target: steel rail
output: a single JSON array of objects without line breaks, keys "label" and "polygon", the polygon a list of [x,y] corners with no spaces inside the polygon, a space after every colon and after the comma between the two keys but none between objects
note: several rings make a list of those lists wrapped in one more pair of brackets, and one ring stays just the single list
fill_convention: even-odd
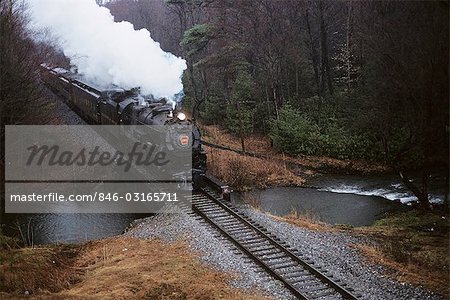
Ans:
[{"label": "steel rail", "polygon": [[282,282],[298,299],[302,299],[307,300],[308,298],[304,295],[294,286],[288,282],[279,274],[272,269],[269,266],[256,256],[246,247],[239,242],[233,237],[224,229],[213,221],[210,218],[194,205],[192,207],[193,211],[202,217],[206,221],[213,226],[230,241],[242,251],[250,257],[267,272],[272,276]]},{"label": "steel rail", "polygon": [[[213,194],[205,188],[200,191],[202,196],[204,196],[236,219],[240,223],[254,231],[259,236],[279,250],[285,255],[302,267],[317,279],[324,285],[332,289],[344,299],[358,299],[358,297],[346,289],[341,285],[314,267],[309,263],[300,258],[290,250],[276,240],[276,238],[271,237],[269,232],[260,226],[252,224],[247,218],[239,214]],[[224,228],[213,220],[199,207],[198,207],[193,200],[192,207],[193,211],[202,217],[206,221],[214,227],[216,227],[224,236],[255,261],[259,265],[271,275],[282,283],[299,299],[312,299],[290,282],[270,266],[263,261],[251,250],[236,239]]]}]

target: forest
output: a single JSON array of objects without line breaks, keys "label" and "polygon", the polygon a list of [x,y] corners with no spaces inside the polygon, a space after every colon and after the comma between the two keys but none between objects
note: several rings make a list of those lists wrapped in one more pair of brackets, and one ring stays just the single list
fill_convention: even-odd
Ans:
[{"label": "forest", "polygon": [[[99,2],[110,10],[116,21],[129,20],[137,29],[146,28],[163,49],[187,60],[187,68],[183,76],[184,94],[183,106],[199,123],[220,125],[236,135],[257,133],[269,136],[275,148],[287,154],[324,156],[342,159],[361,159],[384,163],[400,174],[404,182],[423,203],[427,205],[427,181],[432,172],[443,170],[448,173],[449,99],[448,55],[449,5],[447,1],[371,1],[225,0],[112,0]],[[35,121],[48,103],[43,100],[29,101],[40,97],[36,69],[40,62],[49,60],[51,52],[48,45],[39,45],[26,30],[26,15],[12,6],[19,1],[0,0],[1,78],[0,92],[2,124],[20,124],[32,110]],[[422,173],[421,184],[411,184],[408,175],[411,170]]]},{"label": "forest", "polygon": [[[428,175],[437,169],[448,170],[448,100],[449,6],[447,1],[337,1],[257,0],[253,1],[213,0],[167,0],[154,1],[115,0],[106,4],[117,20],[128,20],[138,28],[147,28],[164,49],[187,59],[188,67],[183,79],[185,96],[184,107],[190,109],[194,117],[207,124],[218,124],[236,134],[263,133],[270,136],[275,147],[287,154],[328,156],[343,159],[364,159],[384,162],[398,172],[407,186],[426,204],[426,188]],[[421,186],[412,185],[406,172],[411,170],[419,170],[423,173]]]},{"label": "forest", "polygon": [[[347,290],[364,299],[447,299],[449,295],[449,82],[449,1],[331,0],[0,0],[0,271],[0,298],[23,299],[116,299],[291,299],[280,280],[307,293],[308,298],[334,299]],[[137,134],[146,126],[194,124],[191,136],[189,129],[164,140],[167,148],[177,142],[185,146],[188,162],[196,162],[185,172],[174,172],[168,182],[191,192],[188,206],[173,207],[153,213],[98,213],[97,206],[83,214],[80,205],[113,204],[109,199],[76,203],[74,213],[11,211],[11,186],[42,185],[35,194],[54,194],[49,185],[69,184],[74,186],[112,184],[104,170],[98,180],[60,180],[76,172],[72,166],[50,178],[44,169],[32,180],[11,177],[10,145],[25,147],[29,135],[9,134],[6,145],[6,125],[43,125],[74,130],[78,125],[111,124],[101,120],[109,112],[116,126],[130,125]],[[107,139],[81,136],[74,139],[67,136],[68,144],[109,147]],[[155,91],[174,79],[176,92],[157,95]],[[139,81],[129,85],[114,81],[113,73]],[[74,100],[79,100],[93,108],[89,120]],[[94,64],[101,75],[90,82],[86,70]],[[124,185],[137,195],[133,180],[118,180],[116,185]],[[156,142],[142,133],[146,146]],[[147,191],[152,180],[141,180]],[[102,88],[96,79],[108,82]],[[154,89],[145,92],[148,81]],[[334,280],[342,288],[332,289]],[[96,66],[92,56],[103,63]],[[32,27],[41,21],[44,27]]]}]

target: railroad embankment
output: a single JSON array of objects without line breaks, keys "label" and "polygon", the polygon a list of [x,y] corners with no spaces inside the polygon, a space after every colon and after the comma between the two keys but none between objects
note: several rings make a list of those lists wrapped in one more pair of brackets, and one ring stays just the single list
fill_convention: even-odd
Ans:
[{"label": "railroad embankment", "polygon": [[[275,299],[289,299],[285,289],[258,269],[256,265],[235,250],[232,245],[199,220],[185,213],[156,216],[137,221],[125,235],[77,245],[57,245],[30,248],[21,246],[13,239],[2,237],[0,256],[0,299],[108,299],[119,298],[140,299],[146,297],[152,299],[263,299],[267,297]],[[284,218],[275,218],[248,206],[244,212],[277,236],[312,259],[315,263],[346,283],[368,299],[443,299],[448,296],[448,220],[436,215],[420,215],[414,212],[388,217],[370,227],[354,228],[315,223],[313,219],[293,214]]]},{"label": "railroad embankment", "polygon": [[450,264],[449,251],[449,232],[450,224],[447,212],[430,212],[424,213],[416,209],[406,212],[393,213],[367,227],[354,227],[343,225],[333,226],[322,222],[310,215],[303,215],[293,212],[283,217],[271,216],[274,220],[285,222],[301,228],[305,228],[320,232],[338,233],[343,232],[363,239],[353,245],[365,259],[366,263],[382,266],[387,277],[404,283],[423,286],[430,290],[442,295],[448,298],[450,293],[448,283],[450,279],[449,268]]},{"label": "railroad embankment", "polygon": [[234,288],[227,283],[232,275],[219,272],[200,262],[198,255],[188,249],[187,245],[180,241],[165,243],[158,239],[147,240],[125,236],[114,237],[78,245],[54,245],[39,247],[21,247],[19,243],[12,239],[1,236],[0,263],[0,299],[7,299],[264,299],[263,296]]}]

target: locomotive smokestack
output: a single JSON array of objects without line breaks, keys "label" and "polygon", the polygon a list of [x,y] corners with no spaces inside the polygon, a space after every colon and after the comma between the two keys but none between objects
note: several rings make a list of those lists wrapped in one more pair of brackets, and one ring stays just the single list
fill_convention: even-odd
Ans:
[{"label": "locomotive smokestack", "polygon": [[64,53],[77,68],[79,73],[99,85],[106,86],[113,84],[128,89],[135,87],[140,87],[143,94],[152,95],[157,98],[164,97],[175,100],[175,95],[181,92],[183,88],[181,80],[182,73],[186,68],[185,60],[163,51],[158,43],[153,40],[146,29],[134,30],[133,25],[128,22],[115,22],[108,9],[98,6],[94,0],[28,0],[32,21],[30,25],[35,31],[44,30],[49,31]]}]

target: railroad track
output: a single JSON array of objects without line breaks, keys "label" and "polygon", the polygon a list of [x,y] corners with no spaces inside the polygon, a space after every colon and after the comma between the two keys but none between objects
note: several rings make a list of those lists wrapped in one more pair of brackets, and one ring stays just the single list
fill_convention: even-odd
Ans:
[{"label": "railroad track", "polygon": [[344,283],[337,279],[333,280],[330,275],[325,275],[326,271],[314,266],[312,262],[280,240],[250,218],[238,212],[235,208],[221,200],[220,196],[209,188],[205,188],[192,195],[192,210],[211,225],[273,277],[281,282],[299,299],[359,299],[352,293],[350,288],[346,288]]}]

